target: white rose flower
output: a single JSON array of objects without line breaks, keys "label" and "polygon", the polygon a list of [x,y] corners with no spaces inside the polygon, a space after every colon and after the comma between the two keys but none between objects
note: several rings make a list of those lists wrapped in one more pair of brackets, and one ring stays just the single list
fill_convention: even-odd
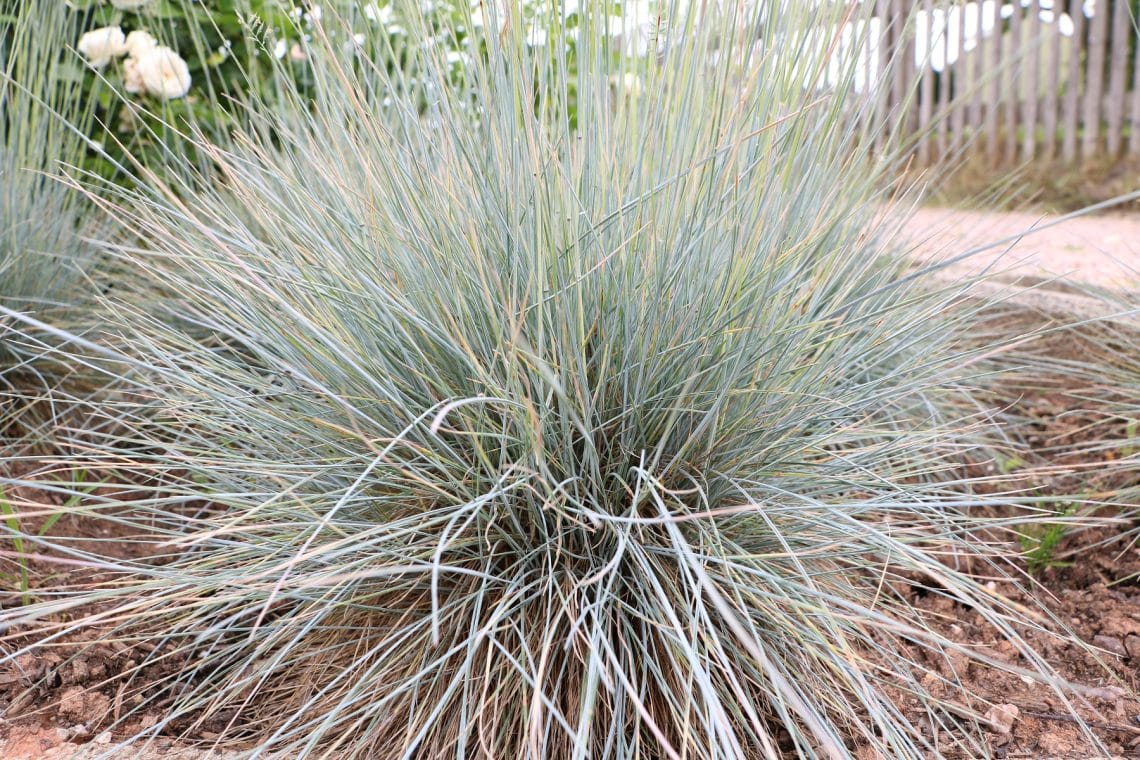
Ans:
[{"label": "white rose flower", "polygon": [[548,32],[544,29],[536,25],[532,25],[527,34],[527,44],[533,47],[537,47],[546,45],[548,38]]},{"label": "white rose flower", "polygon": [[143,80],[139,64],[139,60],[133,57],[128,57],[124,62],[123,72],[124,78],[124,89],[129,93],[136,94],[145,93],[146,86]]},{"label": "white rose flower", "polygon": [[127,34],[125,44],[128,55],[135,59],[139,59],[148,52],[157,47],[157,41],[151,34],[143,30],[136,30]]},{"label": "white rose flower", "polygon": [[111,4],[117,9],[134,11],[148,4],[152,0],[111,0]]},{"label": "white rose flower", "polygon": [[390,4],[385,4],[382,8],[374,2],[364,6],[364,12],[366,16],[370,21],[384,25],[391,23],[394,19],[394,10]]},{"label": "white rose flower", "polygon": [[180,98],[188,93],[191,83],[191,78],[187,63],[173,50],[166,46],[157,46],[137,60],[138,73],[147,93],[166,99]]},{"label": "white rose flower", "polygon": [[126,43],[124,34],[119,26],[109,26],[100,28],[87,32],[80,37],[77,46],[78,51],[85,56],[90,64],[98,68],[104,66],[114,58],[123,55],[126,51]]},{"label": "white rose flower", "polygon": [[616,91],[635,98],[641,94],[642,86],[642,80],[637,74],[631,73],[627,73],[620,75],[614,75],[610,77],[610,84]]}]

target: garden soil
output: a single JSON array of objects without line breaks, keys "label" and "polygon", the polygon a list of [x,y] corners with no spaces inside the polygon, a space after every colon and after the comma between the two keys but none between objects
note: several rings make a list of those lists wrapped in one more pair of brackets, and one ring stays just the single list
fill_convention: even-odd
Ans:
[{"label": "garden soil", "polygon": [[[1053,553],[1048,566],[1016,585],[996,580],[994,588],[1029,608],[1041,605],[1070,639],[1024,629],[1022,635],[1064,679],[1077,686],[1065,699],[1049,686],[973,663],[953,654],[936,658],[916,650],[913,657],[943,674],[929,683],[961,716],[964,731],[981,714],[992,757],[1079,760],[1095,757],[1140,758],[1140,548],[1112,539],[1121,532],[1099,529],[1068,534]],[[123,675],[134,669],[137,652],[95,632],[65,635],[52,647],[41,647],[0,669],[0,760],[48,760],[108,758],[134,760],[226,760],[240,756],[240,749],[212,747],[216,726],[197,726],[194,745],[160,738],[145,746],[118,747],[124,736],[159,721],[158,713],[142,713],[120,731],[106,729],[139,696],[125,688]],[[1109,288],[1135,288],[1140,281],[1140,216],[1087,216],[1020,237],[1024,231],[1050,223],[1049,217],[921,209],[906,231],[913,259],[927,262],[954,256],[971,247],[1007,237],[1008,241],[954,265],[961,272],[1001,269],[1004,280],[1046,290],[1061,299],[1069,289],[1057,277]],[[986,625],[975,611],[937,594],[911,590],[908,602],[924,612],[930,627],[992,659],[1029,667],[1020,652]],[[1082,422],[1067,414],[1060,394],[1022,399],[1026,412],[1037,417],[1044,435],[1055,441],[1079,432]],[[1029,467],[1022,478],[1043,478],[1059,490],[1084,488],[1088,483],[1085,473],[1102,471],[1101,462],[1052,461]],[[73,514],[52,525],[52,534],[129,550],[132,546]],[[34,560],[29,565],[32,589],[96,580],[87,571]],[[920,725],[924,714],[902,694],[901,707]],[[926,728],[933,743],[946,744],[948,726]],[[0,567],[0,582],[12,584],[14,567]],[[893,760],[862,751],[860,760]],[[1071,715],[1074,708],[1084,721],[1084,729]]]}]

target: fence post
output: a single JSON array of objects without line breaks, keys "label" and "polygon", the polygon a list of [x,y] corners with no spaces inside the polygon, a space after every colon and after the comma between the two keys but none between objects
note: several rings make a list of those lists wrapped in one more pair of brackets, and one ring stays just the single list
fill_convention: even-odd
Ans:
[{"label": "fence post", "polygon": [[1063,160],[1071,162],[1076,159],[1077,139],[1080,125],[1079,110],[1079,95],[1082,83],[1081,53],[1085,36],[1084,17],[1079,0],[1070,16],[1073,24],[1072,46],[1070,51],[1064,108],[1062,151]]},{"label": "fence post", "polygon": [[[921,22],[925,32],[926,49],[922,51],[920,67],[920,100],[918,126],[918,159],[921,165],[930,164],[931,152],[930,135],[933,110],[934,88],[933,70],[931,64],[932,52],[934,47],[933,30],[933,0],[923,0],[922,9],[923,17]],[[913,34],[917,47],[918,23],[917,18]]]},{"label": "fence post", "polygon": [[[875,151],[881,154],[888,140],[890,124],[890,107],[891,87],[887,79],[893,82],[893,55],[890,16],[890,0],[876,0],[875,17],[879,22],[876,59],[871,73],[868,78],[868,87],[874,86],[874,100],[873,127],[877,142]],[[868,28],[868,39],[875,30]]]},{"label": "fence post", "polygon": [[1026,80],[1023,123],[1024,135],[1022,152],[1024,160],[1033,160],[1037,152],[1037,126],[1039,102],[1039,75],[1041,63],[1042,27],[1039,16],[1040,12],[1038,0],[1029,0],[1026,34],[1028,48],[1028,68]]},{"label": "fence post", "polygon": [[1116,157],[1120,155],[1122,144],[1122,127],[1124,119],[1126,78],[1130,44],[1133,38],[1128,3],[1123,0],[1117,0],[1114,4],[1112,23],[1111,58],[1109,80],[1109,95],[1107,105],[1107,117],[1106,148],[1109,156]]},{"label": "fence post", "polygon": [[[1129,151],[1134,154],[1140,154],[1140,38],[1136,42],[1138,50],[1134,57],[1134,63],[1131,100],[1131,120],[1129,142]],[[1133,19],[1133,30],[1137,30],[1135,24],[1140,23],[1140,20]]]},{"label": "fence post", "polygon": [[[945,157],[949,147],[949,137],[951,106],[951,92],[954,78],[950,60],[951,56],[950,21],[950,5],[949,0],[944,0],[939,9],[941,24],[938,40],[942,45],[943,53],[942,67],[938,97],[938,109],[936,115],[938,126],[938,146],[939,158]],[[932,50],[936,43],[932,42]]]},{"label": "fence post", "polygon": [[1082,148],[1082,157],[1088,158],[1094,155],[1098,147],[1104,85],[1105,55],[1108,37],[1108,13],[1105,12],[1104,3],[1099,3],[1091,20],[1087,67],[1087,87],[1085,95]]},{"label": "fence post", "polygon": [[967,103],[965,97],[970,78],[967,64],[969,60],[966,55],[965,46],[966,33],[965,2],[954,3],[953,7],[956,11],[957,27],[956,33],[957,45],[957,58],[950,74],[954,83],[954,96],[952,105],[951,140],[950,153],[956,155],[963,145],[965,138],[966,113]]},{"label": "fence post", "polygon": [[891,50],[893,69],[892,100],[892,119],[905,138],[915,137],[916,118],[913,86],[916,80],[914,29],[911,22],[911,9],[909,0],[894,0],[891,4]]},{"label": "fence post", "polygon": [[1061,82],[1060,74],[1063,63],[1061,56],[1060,12],[1054,4],[1053,26],[1050,31],[1047,58],[1049,62],[1048,71],[1048,79],[1044,105],[1044,157],[1051,161],[1057,154],[1058,98]]},{"label": "fence post", "polygon": [[1008,99],[1005,105],[1006,120],[1005,151],[1005,162],[1010,165],[1016,163],[1019,143],[1018,137],[1023,59],[1022,42],[1022,16],[1019,4],[1015,2],[1010,20],[1010,31],[1008,35],[1008,46],[999,20],[998,31],[1001,40],[1002,59],[999,64],[1002,76],[1006,79],[1005,93]]},{"label": "fence post", "polygon": [[[1001,30],[1000,5],[995,2],[990,4],[978,3],[980,18],[982,9],[988,7],[992,12],[989,37],[979,41],[985,52],[985,61],[982,67],[983,75],[987,80],[987,96],[985,125],[986,137],[986,157],[992,166],[997,163],[999,158],[998,141],[1000,90],[1000,79],[997,75],[999,69],[1002,34]],[[979,22],[980,28],[984,32],[985,24],[983,20]]]}]

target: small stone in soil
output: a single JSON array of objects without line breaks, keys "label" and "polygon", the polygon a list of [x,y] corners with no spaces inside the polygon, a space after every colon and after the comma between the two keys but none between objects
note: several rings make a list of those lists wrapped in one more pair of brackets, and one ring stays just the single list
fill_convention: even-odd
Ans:
[{"label": "small stone in soil", "polygon": [[998,734],[1010,734],[1014,723],[1018,719],[1020,711],[1016,705],[1010,704],[999,704],[992,707],[985,713],[984,718],[993,728]]},{"label": "small stone in soil", "polygon": [[1123,642],[1118,638],[1113,636],[1099,635],[1095,635],[1092,640],[1092,644],[1113,654],[1122,657],[1127,657],[1128,653]]},{"label": "small stone in soil", "polygon": [[1117,686],[1102,686],[1098,687],[1090,687],[1082,690],[1084,695],[1090,698],[1115,703],[1121,700],[1127,693],[1125,690]]},{"label": "small stone in soil", "polygon": [[1070,756],[1076,749],[1075,743],[1061,731],[1048,731],[1040,736],[1037,746],[1037,750],[1043,754],[1059,756]]}]

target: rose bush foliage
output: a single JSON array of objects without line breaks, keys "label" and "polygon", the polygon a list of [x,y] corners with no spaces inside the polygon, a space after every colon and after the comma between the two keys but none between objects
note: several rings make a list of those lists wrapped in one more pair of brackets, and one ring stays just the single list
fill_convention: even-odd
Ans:
[{"label": "rose bush foliage", "polygon": [[[180,136],[189,128],[199,129],[217,140],[232,130],[251,95],[269,102],[275,89],[274,77],[285,75],[303,87],[308,76],[304,48],[323,17],[323,32],[375,63],[391,68],[411,66],[410,48],[422,44],[446,46],[457,79],[472,55],[481,55],[484,36],[475,29],[490,23],[502,27],[510,8],[528,28],[528,43],[542,48],[554,23],[572,28],[579,21],[576,1],[502,3],[491,13],[480,0],[426,0],[418,4],[357,0],[293,3],[281,0],[75,0],[68,7],[83,16],[87,34],[76,41],[75,78],[80,81],[96,117],[90,138],[99,147],[92,150],[88,170],[114,178],[116,165],[128,154],[160,173],[170,162],[170,156],[193,150]],[[654,27],[660,20],[652,1],[614,3],[606,27],[616,41],[613,54],[644,58],[653,52]],[[629,91],[636,86],[624,81],[614,87]],[[569,61],[573,67],[574,50],[563,50]]]},{"label": "rose bush foliage", "polygon": [[233,127],[232,104],[244,100],[252,90],[266,85],[265,53],[258,49],[275,38],[287,38],[297,27],[286,6],[275,0],[80,0],[70,2],[73,13],[81,14],[88,31],[76,41],[74,76],[96,117],[90,136],[94,144],[86,169],[122,181],[115,167],[129,154],[153,169],[160,171],[169,163],[167,151],[182,152],[179,134],[191,126],[221,137]]}]

